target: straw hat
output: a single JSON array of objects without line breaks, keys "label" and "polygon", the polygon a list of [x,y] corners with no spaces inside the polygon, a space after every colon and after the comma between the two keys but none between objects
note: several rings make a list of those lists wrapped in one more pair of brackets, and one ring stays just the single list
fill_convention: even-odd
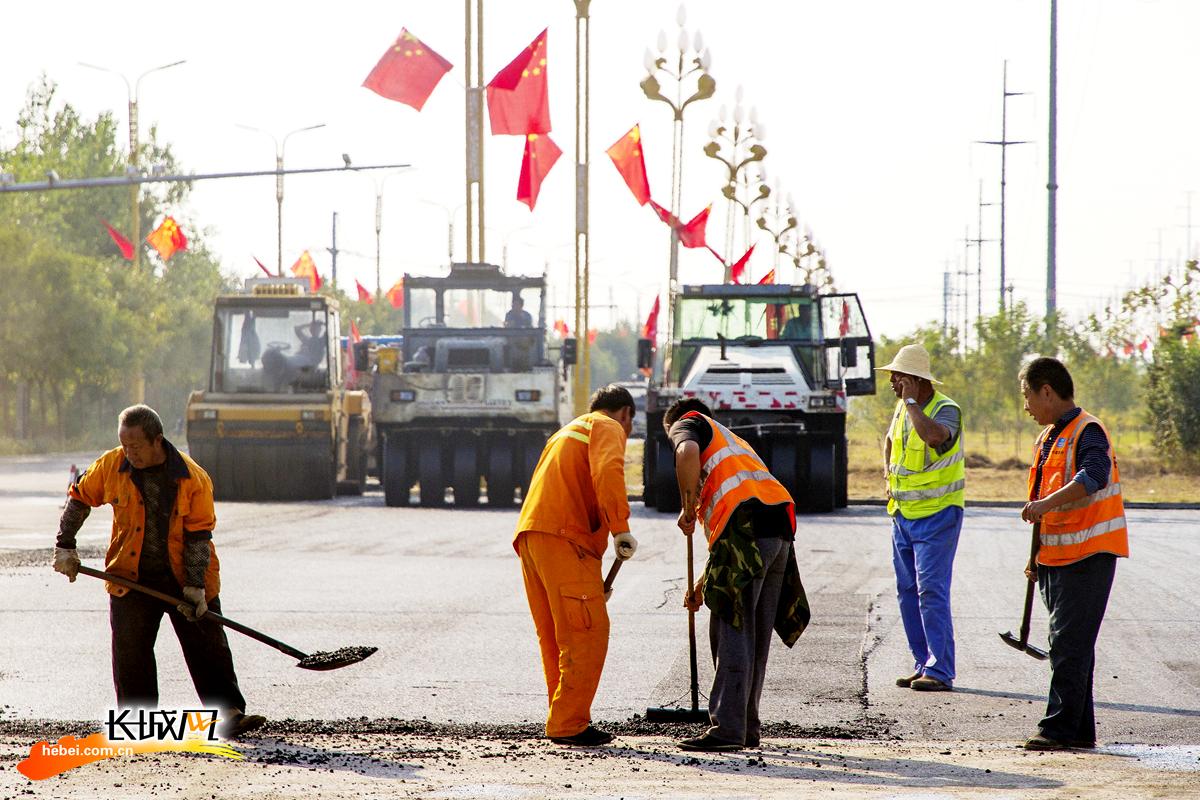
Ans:
[{"label": "straw hat", "polygon": [[931,375],[931,364],[930,357],[926,349],[920,344],[910,344],[902,347],[896,354],[891,363],[881,367],[877,367],[875,371],[886,371],[902,373],[930,380],[934,385],[943,383]]}]

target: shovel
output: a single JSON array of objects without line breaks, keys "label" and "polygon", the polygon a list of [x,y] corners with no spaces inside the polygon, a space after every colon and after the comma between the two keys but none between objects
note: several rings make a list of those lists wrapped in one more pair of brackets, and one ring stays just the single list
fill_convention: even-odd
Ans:
[{"label": "shovel", "polygon": [[[204,615],[205,619],[210,618],[224,626],[270,646],[298,660],[297,667],[318,671],[332,670],[360,662],[377,651],[378,647],[348,647],[330,652],[317,652],[309,654],[210,610]],[[81,565],[77,568],[79,573],[111,582],[132,590],[148,595],[173,606],[190,605],[184,601],[116,575]]]},{"label": "shovel", "polygon": [[619,556],[614,560],[604,581],[603,588],[606,597],[611,591],[616,577],[623,563],[627,559]]},{"label": "shovel", "polygon": [[[1028,643],[1031,621],[1031,617],[1034,589],[1034,581],[1029,579],[1026,593],[1023,616],[1018,637],[1014,637],[1011,631],[999,634],[1001,640],[1010,646],[1040,660],[1045,660],[1049,657],[1047,652]],[[1031,545],[1030,561],[1035,563],[1040,543],[1040,522],[1033,526]]]},{"label": "shovel", "polygon": [[[645,719],[650,722],[676,723],[681,722],[685,723],[698,722],[706,723],[710,721],[708,710],[699,707],[699,700],[696,634],[695,629],[695,612],[688,608],[688,625],[690,656],[690,686],[691,708],[669,707],[652,707],[647,709]],[[694,586],[693,553],[693,535],[686,535],[687,559],[687,577],[688,593]]]}]

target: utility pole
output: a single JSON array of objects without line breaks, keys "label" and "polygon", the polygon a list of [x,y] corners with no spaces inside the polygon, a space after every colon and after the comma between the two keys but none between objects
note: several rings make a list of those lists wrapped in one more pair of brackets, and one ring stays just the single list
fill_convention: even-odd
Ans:
[{"label": "utility pole", "polygon": [[337,247],[337,218],[338,214],[335,210],[332,214],[332,227],[331,246],[327,250],[331,256],[331,283],[336,291],[337,285],[337,257],[339,250]]},{"label": "utility pole", "polygon": [[986,242],[992,242],[996,240],[982,238],[982,209],[986,206],[992,206],[996,203],[984,203],[982,199],[983,180],[979,180],[979,197],[977,207],[978,211],[977,224],[977,237],[969,241],[976,246],[977,254],[977,266],[976,270],[977,288],[977,320],[982,319],[982,244]]},{"label": "utility pole", "polygon": [[1186,200],[1186,223],[1183,227],[1185,228],[1186,244],[1186,249],[1184,255],[1184,260],[1185,264],[1194,258],[1193,254],[1191,233],[1194,228],[1199,227],[1192,224],[1192,196],[1194,192],[1190,190],[1185,192]]},{"label": "utility pole", "polygon": [[957,273],[961,277],[962,283],[960,290],[956,294],[956,299],[961,300],[961,318],[962,330],[961,351],[965,353],[970,330],[969,307],[969,280],[971,273],[969,269],[969,251],[972,241],[969,236],[969,226],[964,226],[964,236],[963,240],[964,245],[963,258],[961,266]]},{"label": "utility pole", "polygon": [[943,336],[947,335],[949,328],[949,303],[951,287],[951,279],[949,265],[949,259],[944,259],[943,301],[943,315],[942,332]]},{"label": "utility pole", "polygon": [[575,0],[576,16],[576,95],[575,153],[576,157],[576,212],[574,241],[576,289],[576,330],[578,363],[575,370],[574,402],[576,415],[586,413],[591,382],[590,336],[590,240],[588,226],[590,113],[590,33],[589,0]]},{"label": "utility pole", "polygon": [[465,104],[466,134],[465,150],[466,168],[466,262],[481,263],[485,261],[485,251],[483,145],[483,0],[465,0],[465,49],[464,74],[466,79]]},{"label": "utility pole", "polygon": [[1058,188],[1056,174],[1057,114],[1057,0],[1051,0],[1049,79],[1048,177],[1047,185],[1048,199],[1047,256],[1046,314],[1048,324],[1056,314],[1057,299],[1056,294],[1056,192]]},{"label": "utility pole", "polygon": [[1002,99],[1002,128],[1000,140],[977,141],[979,143],[999,146],[1001,150],[1000,211],[1000,258],[999,295],[1000,309],[1004,310],[1004,295],[1006,279],[1006,154],[1008,146],[1029,142],[1025,140],[1007,140],[1007,102],[1009,97],[1023,95],[1025,92],[1009,92],[1007,88],[1007,59],[1003,66]]}]

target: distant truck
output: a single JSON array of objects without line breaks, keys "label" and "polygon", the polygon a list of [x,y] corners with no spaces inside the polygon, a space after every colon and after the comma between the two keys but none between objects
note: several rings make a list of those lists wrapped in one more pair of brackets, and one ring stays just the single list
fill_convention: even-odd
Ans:
[{"label": "distant truck", "polygon": [[387,506],[407,506],[413,486],[418,486],[421,506],[444,506],[449,486],[456,506],[474,506],[480,503],[484,483],[489,507],[512,507],[517,491],[525,491],[546,441],[569,416],[572,403],[567,373],[574,360],[572,339],[558,352],[547,348],[544,277],[508,276],[495,265],[483,263],[454,263],[448,277],[405,276],[402,340],[399,345],[375,347],[370,386],[380,476]]},{"label": "distant truck", "polygon": [[[714,411],[716,419],[748,442],[764,459],[772,474],[786,486],[802,512],[826,512],[847,505],[847,443],[845,425],[848,396],[875,394],[874,346],[857,294],[819,294],[815,286],[763,285],[685,285],[678,296],[680,324],[664,358],[666,374],[650,384],[646,402],[647,431],[643,467],[643,498],[646,505],[664,512],[678,512],[680,503],[672,449],[661,426],[665,410],[679,397],[699,397]],[[649,341],[640,342],[639,366],[649,366]]]},{"label": "distant truck", "polygon": [[307,293],[307,280],[287,278],[247,279],[244,293],[215,299],[210,369],[207,388],[190,394],[186,412],[186,436],[190,453],[213,478],[215,497],[220,500],[268,501],[326,499],[339,492],[361,494],[365,485],[372,442],[371,405],[365,392],[346,388],[338,303],[332,298]]}]

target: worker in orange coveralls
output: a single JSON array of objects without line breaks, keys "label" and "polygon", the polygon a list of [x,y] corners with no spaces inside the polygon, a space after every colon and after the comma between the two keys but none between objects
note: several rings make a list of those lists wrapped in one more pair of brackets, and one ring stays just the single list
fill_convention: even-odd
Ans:
[{"label": "worker in orange coveralls", "polygon": [[513,543],[520,557],[528,600],[538,636],[549,699],[546,735],[557,744],[592,747],[609,743],[614,736],[591,725],[591,707],[607,653],[609,625],[600,564],[610,533],[618,559],[630,558],[638,546],[628,527],[629,510],[624,473],[624,452],[636,407],[629,390],[612,384],[596,390],[590,401],[590,412],[578,417],[551,436],[540,457],[525,498]]}]

